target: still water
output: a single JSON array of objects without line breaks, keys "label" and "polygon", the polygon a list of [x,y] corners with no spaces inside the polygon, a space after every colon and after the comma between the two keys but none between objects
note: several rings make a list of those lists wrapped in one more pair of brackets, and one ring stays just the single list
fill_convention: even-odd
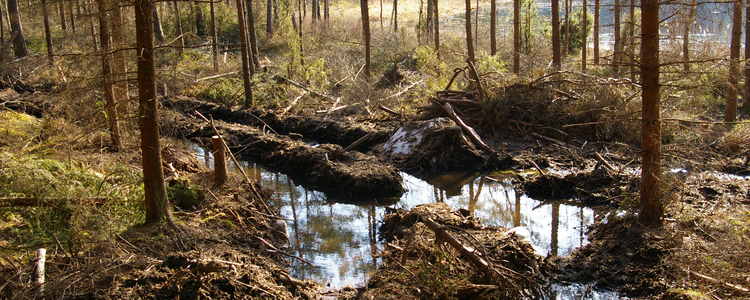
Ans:
[{"label": "still water", "polygon": [[[310,279],[333,290],[349,285],[362,286],[377,267],[378,261],[371,257],[383,247],[378,241],[377,234],[386,207],[410,209],[418,205],[427,203],[444,202],[454,210],[461,208],[469,210],[486,225],[509,227],[524,226],[530,231],[532,243],[539,255],[545,256],[549,254],[562,256],[587,243],[585,233],[587,228],[602,211],[595,208],[552,202],[544,202],[530,198],[518,192],[511,183],[513,172],[495,172],[483,174],[469,171],[414,176],[401,172],[407,192],[399,199],[387,199],[356,204],[354,199],[328,199],[324,193],[308,189],[296,184],[284,174],[268,170],[260,165],[249,162],[240,162],[248,176],[261,182],[262,186],[276,191],[278,201],[274,205],[286,220],[289,229],[291,246],[287,251],[312,262],[312,266],[298,260],[292,260],[290,270],[293,277],[301,279]],[[616,294],[592,291],[587,285],[573,286],[554,286],[550,288],[551,298],[562,299],[617,299]],[[197,144],[191,148],[200,156],[204,157],[209,168],[213,165],[210,156]]]}]

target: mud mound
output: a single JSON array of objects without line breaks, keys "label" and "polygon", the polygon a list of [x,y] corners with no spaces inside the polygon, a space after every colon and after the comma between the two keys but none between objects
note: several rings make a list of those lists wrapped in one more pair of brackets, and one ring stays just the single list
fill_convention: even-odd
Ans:
[{"label": "mud mound", "polygon": [[562,275],[557,276],[557,280],[572,282],[595,282],[597,288],[606,289],[616,289],[630,297],[641,297],[662,294],[666,289],[666,282],[660,280],[664,275],[663,259],[675,245],[664,237],[665,233],[642,227],[634,217],[600,224],[589,235],[591,243],[577,250],[569,256],[561,260],[559,264]]},{"label": "mud mound", "polygon": [[523,183],[522,188],[528,196],[537,199],[552,199],[573,198],[584,203],[596,205],[608,204],[617,205],[617,197],[626,192],[636,193],[638,186],[637,178],[616,173],[611,172],[603,168],[599,168],[592,171],[584,171],[563,175],[552,173],[548,173],[531,178]]},{"label": "mud mound", "polygon": [[469,212],[464,210],[452,212],[444,203],[420,205],[409,211],[397,211],[386,216],[381,230],[388,242],[385,250],[380,255],[384,259],[377,272],[367,284],[367,290],[360,298],[367,299],[389,297],[400,299],[476,299],[489,298],[512,299],[527,299],[541,296],[538,280],[542,278],[539,266],[540,258],[534,254],[533,247],[514,234],[509,234],[502,228],[486,228],[480,225]]}]

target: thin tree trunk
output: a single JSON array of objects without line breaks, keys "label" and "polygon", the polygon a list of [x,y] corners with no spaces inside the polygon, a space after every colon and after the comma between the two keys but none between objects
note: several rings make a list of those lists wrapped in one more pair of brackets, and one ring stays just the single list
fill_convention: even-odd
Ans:
[{"label": "thin tree trunk", "polygon": [[394,31],[398,31],[398,0],[393,0],[393,23]]},{"label": "thin tree trunk", "polygon": [[[205,16],[204,18],[203,8],[201,3],[196,3],[198,4],[192,4],[195,9],[196,34],[200,37],[205,37],[206,35]],[[213,1],[211,1],[211,4],[213,4]]]},{"label": "thin tree trunk", "polygon": [[490,20],[490,55],[492,56],[496,55],[497,48],[496,39],[496,18],[497,20],[496,13],[496,8],[497,10],[496,4],[496,0],[490,0],[490,15],[491,13]]},{"label": "thin tree trunk", "polygon": [[614,0],[614,41],[612,67],[613,76],[618,78],[619,74],[620,55],[621,49],[620,20],[620,0]]},{"label": "thin tree trunk", "polygon": [[561,70],[561,56],[560,52],[561,44],[560,35],[559,6],[559,0],[552,0],[551,8],[552,12],[552,49],[553,55],[552,62],[555,72]]},{"label": "thin tree trunk", "polygon": [[361,8],[361,13],[363,30],[363,34],[365,45],[365,62],[364,73],[367,80],[371,80],[371,64],[370,57],[371,53],[370,34],[369,13],[368,0],[360,0]]},{"label": "thin tree trunk", "polygon": [[326,22],[327,23],[329,21],[330,17],[330,0],[324,0],[324,19]]},{"label": "thin tree trunk", "polygon": [[172,225],[173,221],[170,210],[163,176],[157,105],[155,68],[154,57],[153,24],[151,18],[155,9],[152,0],[135,0],[136,37],[136,47],[138,71],[139,93],[139,115],[141,135],[141,143],[146,216],[145,223],[149,224],[166,221]]},{"label": "thin tree trunk", "polygon": [[101,46],[102,76],[102,82],[104,89],[105,99],[107,107],[106,108],[107,117],[110,133],[110,137],[113,149],[118,150],[121,148],[121,139],[119,130],[116,101],[113,86],[113,80],[111,66],[110,53],[112,49],[111,44],[111,37],[110,33],[108,8],[105,0],[98,0],[99,12],[99,21]]},{"label": "thin tree trunk", "polygon": [[211,26],[212,41],[213,63],[214,73],[218,73],[218,58],[219,54],[218,45],[218,37],[216,27],[215,8],[214,1],[210,1]]},{"label": "thin tree trunk", "polygon": [[479,38],[478,33],[479,21],[478,23],[479,9],[479,0],[476,0],[476,6],[477,8],[474,12],[475,17],[474,28],[474,49],[478,49],[478,42]]},{"label": "thin tree trunk", "polygon": [[727,95],[725,121],[728,122],[733,122],[736,120],[736,116],[738,88],[738,80],[740,48],[740,40],[742,32],[742,0],[735,0],[733,8],[732,31],[730,49],[730,64],[728,82],[729,80],[729,89]]},{"label": "thin tree trunk", "polygon": [[156,40],[156,42],[160,43],[164,41],[164,36],[157,5],[153,5],[152,17],[151,20],[153,24],[154,36]]},{"label": "thin tree trunk", "polygon": [[630,51],[628,51],[628,62],[630,66],[630,73],[631,81],[635,82],[636,81],[635,50],[635,42],[636,44],[635,35],[635,0],[630,0],[630,14],[629,18],[630,18],[628,26],[629,26],[629,47]]},{"label": "thin tree trunk", "polygon": [[[687,18],[683,24],[683,38],[682,51],[684,63],[683,64],[683,73],[689,73],[691,64],[690,63],[690,32],[695,19],[696,0],[692,0],[690,7],[687,9],[689,10]],[[746,33],[750,26],[750,19],[748,19],[749,22],[746,25]],[[745,50],[749,49],[747,46]],[[747,54],[746,57],[747,60]]]},{"label": "thin tree trunk", "polygon": [[[750,112],[750,61],[748,61],[750,58],[750,33],[750,13],[750,2],[746,3],[745,20],[745,49],[744,53],[745,57],[745,68],[744,72],[745,80],[745,92],[743,96],[743,103],[742,108],[746,113]],[[690,63],[686,59],[686,64]],[[693,14],[694,12],[694,5],[693,7]]]},{"label": "thin tree trunk", "polygon": [[49,20],[49,16],[47,7],[46,0],[41,0],[42,10],[44,22],[45,36],[45,40],[47,49],[48,61],[51,66],[54,62],[54,58],[51,38],[51,34]]},{"label": "thin tree trunk", "polygon": [[305,65],[304,60],[304,50],[303,27],[303,22],[304,16],[303,12],[302,3],[304,3],[304,0],[297,0],[298,7],[297,7],[299,15],[298,32],[299,40],[300,62],[300,68],[304,68]]},{"label": "thin tree trunk", "polygon": [[24,57],[28,55],[28,51],[26,45],[23,33],[20,14],[19,12],[17,0],[8,0],[8,8],[9,18],[11,25],[11,37],[15,36],[13,39],[14,54],[16,58]]},{"label": "thin tree trunk", "polygon": [[273,34],[273,0],[267,0],[267,4],[266,11],[267,14],[266,19],[266,33],[269,38],[274,35]]},{"label": "thin tree trunk", "polygon": [[254,11],[253,7],[252,0],[246,0],[246,7],[248,18],[247,22],[248,30],[249,41],[250,51],[250,57],[252,65],[250,70],[252,75],[253,74],[260,69],[258,48],[255,28],[254,15]]},{"label": "thin tree trunk", "polygon": [[380,14],[379,16],[381,29],[384,28],[383,17],[383,0],[380,0]]},{"label": "thin tree trunk", "polygon": [[58,0],[57,5],[58,3],[58,9],[61,25],[61,27],[63,31],[67,31],[67,25],[66,15],[64,4],[64,0]]},{"label": "thin tree trunk", "polygon": [[94,48],[94,52],[99,51],[99,44],[94,22],[94,20],[93,16],[95,12],[94,13],[94,8],[93,1],[95,0],[91,0],[91,2],[88,2],[88,0],[83,0],[84,2],[84,6],[85,14],[88,16],[91,34],[93,43],[92,44]]},{"label": "thin tree trunk", "polygon": [[594,35],[593,64],[595,65],[599,65],[599,49],[600,51],[599,44],[600,19],[600,0],[595,0],[594,15],[594,27],[593,31]]},{"label": "thin tree trunk", "polygon": [[183,53],[185,45],[184,38],[183,30],[181,22],[180,10],[177,1],[173,1],[174,8],[176,21],[175,23],[179,40],[179,50],[178,48],[179,53]]},{"label": "thin tree trunk", "polygon": [[245,94],[245,106],[249,106],[252,105],[252,97],[251,80],[249,57],[249,45],[247,39],[247,28],[245,22],[244,16],[244,12],[242,0],[236,0],[237,11],[238,15],[238,24],[240,31],[241,48],[242,62],[243,83]]},{"label": "thin tree trunk", "polygon": [[563,56],[567,56],[569,52],[570,40],[570,21],[569,23],[570,15],[570,0],[564,0],[565,8],[565,19],[564,26],[565,28],[564,39]]},{"label": "thin tree trunk", "polygon": [[520,5],[521,0],[513,0],[513,73],[517,75],[520,73],[520,16],[521,12]]},{"label": "thin tree trunk", "polygon": [[642,65],[641,69],[642,91],[642,182],[640,200],[640,208],[639,221],[649,225],[660,225],[663,212],[663,206],[661,200],[661,157],[660,153],[661,141],[660,116],[659,59],[659,0],[643,0],[641,12],[642,37],[641,46],[641,57]]},{"label": "thin tree trunk", "polygon": [[72,32],[76,33],[76,25],[75,20],[74,7],[73,0],[70,0],[69,11],[67,12],[69,12],[71,27]]},{"label": "thin tree trunk", "polygon": [[475,61],[474,45],[473,40],[472,33],[471,10],[471,0],[465,0],[465,5],[466,35],[466,41],[467,45],[468,57],[469,62],[473,64]]},{"label": "thin tree trunk", "polygon": [[436,55],[438,59],[439,61],[441,57],[440,44],[440,36],[439,23],[440,25],[439,13],[438,4],[439,0],[433,0],[434,2],[434,9],[433,7],[434,12],[435,26],[434,38]]},{"label": "thin tree trunk", "polygon": [[587,36],[588,32],[587,29],[587,7],[586,0],[582,0],[582,24],[581,28],[582,32],[582,40],[581,63],[581,68],[582,72],[586,72],[587,54],[587,47],[588,49],[587,40]]},{"label": "thin tree trunk", "polygon": [[429,0],[427,0],[427,10],[426,14],[425,23],[428,26],[424,29],[426,29],[427,37],[427,41],[433,37],[434,35],[434,24],[433,20],[434,12],[434,2]]},{"label": "thin tree trunk", "polygon": [[4,14],[6,10],[3,2],[1,0],[0,2],[0,44],[5,44],[5,19]]},{"label": "thin tree trunk", "polygon": [[115,3],[115,5],[112,9],[111,20],[110,24],[112,29],[113,61],[114,64],[113,69],[114,87],[115,97],[118,101],[118,116],[124,116],[130,114],[131,109],[128,92],[127,71],[127,67],[125,57],[125,28],[123,24],[122,9],[119,3]]}]

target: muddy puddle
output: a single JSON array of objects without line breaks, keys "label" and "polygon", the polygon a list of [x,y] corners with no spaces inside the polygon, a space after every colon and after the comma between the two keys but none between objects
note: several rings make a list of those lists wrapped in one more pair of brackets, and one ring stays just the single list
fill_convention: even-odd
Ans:
[{"label": "muddy puddle", "polygon": [[[362,286],[376,269],[379,261],[371,256],[378,253],[383,246],[378,240],[378,229],[387,207],[409,209],[424,203],[444,202],[454,210],[461,208],[472,211],[486,225],[511,227],[524,226],[530,231],[532,242],[538,254],[545,256],[549,254],[562,256],[587,243],[586,229],[603,210],[599,208],[584,207],[558,202],[544,202],[527,197],[514,189],[511,180],[515,175],[511,172],[495,172],[484,174],[468,171],[437,174],[419,174],[420,178],[401,172],[407,192],[399,199],[372,200],[365,203],[352,204],[356,199],[329,199],[324,193],[307,189],[296,184],[284,174],[270,170],[258,164],[242,161],[242,165],[248,176],[261,182],[262,186],[276,191],[278,202],[274,204],[286,220],[290,236],[290,244],[287,251],[308,260],[312,265],[296,260],[291,261],[290,271],[293,278],[310,279],[330,289],[337,289],[348,285]],[[550,299],[620,299],[616,293],[596,291],[587,285],[576,284],[569,286],[553,285],[547,288]],[[206,161],[208,167],[213,167],[210,155],[197,144],[190,144],[191,149]]]}]

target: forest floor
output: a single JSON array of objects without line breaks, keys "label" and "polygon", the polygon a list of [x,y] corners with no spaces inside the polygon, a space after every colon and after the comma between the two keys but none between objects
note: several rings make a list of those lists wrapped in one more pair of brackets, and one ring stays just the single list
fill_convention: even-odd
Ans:
[{"label": "forest floor", "polygon": [[[8,217],[16,207],[6,203],[1,235],[0,288],[3,298],[117,299],[244,299],[248,298],[301,299],[338,298],[342,299],[539,298],[549,282],[593,283],[596,288],[615,290],[626,297],[657,299],[707,299],[744,298],[750,295],[750,181],[738,174],[747,169],[746,153],[728,154],[719,146],[693,147],[677,143],[665,145],[663,196],[665,207],[664,227],[648,228],[638,223],[639,147],[631,125],[599,123],[610,114],[580,119],[580,110],[567,112],[559,107],[560,84],[513,85],[494,90],[494,100],[483,102],[472,92],[441,91],[410,114],[369,104],[333,110],[337,104],[318,99],[318,109],[258,108],[225,107],[184,96],[172,96],[161,99],[162,134],[205,143],[216,133],[197,113],[215,119],[215,126],[235,153],[282,169],[304,185],[330,193],[361,197],[358,193],[397,197],[403,190],[398,172],[438,171],[455,168],[537,170],[531,175],[517,175],[516,186],[539,199],[561,199],[611,207],[614,211],[590,227],[589,243],[565,257],[539,257],[521,235],[508,234],[507,229],[483,226],[467,211],[453,211],[439,204],[420,206],[410,211],[392,211],[383,222],[383,263],[365,286],[328,292],[312,282],[293,279],[286,268],[289,260],[301,259],[285,252],[286,238],[276,225],[278,213],[267,204],[274,199],[273,192],[235,173],[224,186],[215,185],[210,171],[190,152],[175,145],[164,146],[165,173],[171,185],[191,196],[195,190],[205,197],[172,197],[175,225],[137,226],[97,239],[81,237],[81,244],[68,237],[34,245],[13,243],[29,224]],[[3,152],[29,151],[36,156],[74,162],[92,170],[116,163],[135,171],[140,170],[140,153],[134,126],[125,127],[125,146],[116,152],[108,148],[105,125],[79,129],[74,121],[51,123],[64,101],[52,90],[16,92],[10,88],[2,91],[6,136],[21,136],[20,140],[5,139]],[[685,130],[701,135],[702,145],[725,145],[733,134],[719,125],[697,126]],[[40,245],[48,248],[45,285],[33,284],[35,252]],[[27,135],[14,133],[14,122],[31,118],[41,128]],[[449,103],[483,141],[472,140],[471,131],[450,120]],[[79,137],[54,140],[66,130],[82,132]],[[4,153],[0,165],[7,166],[16,156]],[[29,205],[57,209],[58,205],[43,201]],[[120,179],[104,175],[99,180],[116,185]],[[11,115],[10,111],[27,113],[36,117]],[[310,147],[308,141],[318,142],[320,147]],[[529,104],[530,97],[538,100],[538,104]],[[77,220],[69,215],[64,221]]]}]

